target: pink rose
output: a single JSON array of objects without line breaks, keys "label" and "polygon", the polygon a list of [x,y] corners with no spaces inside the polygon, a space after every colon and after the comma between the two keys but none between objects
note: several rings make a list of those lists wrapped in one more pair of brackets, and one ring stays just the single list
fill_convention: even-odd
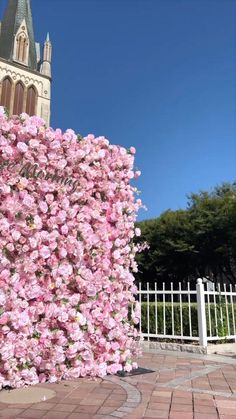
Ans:
[{"label": "pink rose", "polygon": [[42,246],[39,251],[40,256],[44,259],[48,259],[51,255],[51,252],[48,246]]},{"label": "pink rose", "polygon": [[18,142],[17,147],[20,152],[24,153],[28,151],[28,146],[26,144],[22,142]]}]

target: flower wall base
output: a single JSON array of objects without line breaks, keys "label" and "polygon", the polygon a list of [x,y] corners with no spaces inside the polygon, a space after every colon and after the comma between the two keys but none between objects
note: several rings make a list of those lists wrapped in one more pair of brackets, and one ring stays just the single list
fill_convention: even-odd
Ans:
[{"label": "flower wall base", "polygon": [[78,137],[71,129],[64,133],[59,129],[46,128],[43,120],[23,114],[18,118],[8,119],[1,107],[0,112],[0,388],[7,386],[15,387],[42,382],[86,376],[103,376],[109,373],[113,374],[122,369],[129,370],[136,366],[132,361],[137,351],[135,340],[137,333],[133,324],[138,321],[138,306],[132,313],[132,322],[128,322],[128,308],[134,301],[135,286],[132,272],[137,269],[134,259],[137,249],[132,242],[134,235],[140,233],[134,226],[137,211],[142,203],[134,198],[135,189],[129,181],[140,174],[133,171],[135,149],[126,150],[122,147],[111,145],[106,138],[89,135],[85,138]]}]

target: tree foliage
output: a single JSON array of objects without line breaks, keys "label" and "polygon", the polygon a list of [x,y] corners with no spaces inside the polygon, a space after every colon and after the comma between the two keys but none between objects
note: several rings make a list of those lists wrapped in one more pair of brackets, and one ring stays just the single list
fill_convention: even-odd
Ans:
[{"label": "tree foliage", "polygon": [[136,257],[140,268],[135,278],[143,283],[156,281],[163,282],[185,283],[198,277],[209,276],[214,282],[225,282],[236,283],[236,184],[225,183],[217,187],[211,192],[192,193],[188,198],[187,209],[174,211],[168,210],[155,219],[143,221],[138,224],[142,232],[142,240],[148,242],[150,249]]}]

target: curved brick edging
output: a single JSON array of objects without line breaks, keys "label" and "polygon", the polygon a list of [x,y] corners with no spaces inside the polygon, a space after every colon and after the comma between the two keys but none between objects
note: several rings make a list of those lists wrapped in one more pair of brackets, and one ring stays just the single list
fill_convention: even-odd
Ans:
[{"label": "curved brick edging", "polygon": [[127,394],[127,399],[125,403],[120,407],[108,415],[105,416],[105,419],[113,419],[116,417],[122,418],[133,411],[136,407],[137,408],[141,401],[141,395],[139,391],[138,391],[136,387],[124,381],[120,378],[110,377],[106,377],[105,380],[117,385],[121,386],[126,392]]}]

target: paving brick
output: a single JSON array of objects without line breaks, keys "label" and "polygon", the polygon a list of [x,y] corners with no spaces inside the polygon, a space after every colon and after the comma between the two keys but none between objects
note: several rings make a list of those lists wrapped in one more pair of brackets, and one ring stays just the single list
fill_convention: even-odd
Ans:
[{"label": "paving brick", "polygon": [[31,404],[33,403],[24,404],[20,403],[12,405],[11,403],[11,405],[3,404],[2,403],[2,406],[0,402],[0,412],[1,410],[1,409],[5,409],[7,407],[11,408],[24,410],[31,407],[31,406],[35,406]]},{"label": "paving brick", "polygon": [[80,405],[90,405],[97,406],[102,405],[102,401],[99,399],[92,399],[88,398],[83,400],[80,402]]},{"label": "paving brick", "polygon": [[79,406],[76,404],[64,404],[60,403],[62,404],[57,404],[54,408],[53,410],[60,412],[60,411],[65,412],[72,412]]},{"label": "paving brick", "polygon": [[[167,397],[163,397],[155,396],[152,395],[150,398],[150,403],[167,403],[171,401],[171,396]],[[142,401],[143,399],[143,392],[142,394]]]},{"label": "paving brick", "polygon": [[73,414],[68,414],[70,415],[66,417],[69,419],[91,419],[95,417],[94,415],[83,413],[71,413]]},{"label": "paving brick", "polygon": [[196,405],[195,407],[194,405],[194,412],[199,413],[204,413],[217,414],[216,408],[213,406],[200,405]]},{"label": "paving brick", "polygon": [[173,396],[172,403],[173,404],[183,404],[192,405],[192,397],[190,398],[179,397],[175,396],[174,398]]},{"label": "paving brick", "polygon": [[127,399],[127,395],[117,394],[118,395],[114,394],[110,394],[112,395],[108,396],[107,400],[116,400],[125,401]]},{"label": "paving brick", "polygon": [[189,413],[183,412],[171,412],[168,419],[193,419],[193,413],[187,412]]},{"label": "paving brick", "polygon": [[132,412],[128,414],[129,416],[132,415],[136,416],[136,418],[141,418],[143,417],[145,413],[147,408],[146,409],[146,405],[144,405],[140,404],[137,408],[135,408]]},{"label": "paving brick", "polygon": [[[86,398],[84,397],[78,397],[74,398],[72,397],[68,397],[61,400],[57,400],[57,403],[54,404],[60,404],[60,402],[64,404],[74,404],[78,405]],[[87,394],[86,397],[87,399]]]},{"label": "paving brick", "polygon": [[39,419],[40,419],[45,415],[45,411],[41,410],[38,410],[29,408],[29,409],[26,410],[20,414],[22,418]]},{"label": "paving brick", "polygon": [[194,406],[209,406],[214,407],[215,405],[215,401],[212,399],[194,399]]},{"label": "paving brick", "polygon": [[192,396],[194,396],[194,399],[200,399],[200,400],[204,399],[213,400],[213,396],[209,394],[200,393],[196,393]]},{"label": "paving brick", "polygon": [[148,409],[152,410],[161,411],[169,411],[170,409],[170,404],[166,403],[149,403],[148,405]]},{"label": "paving brick", "polygon": [[[147,409],[145,413],[145,418],[155,418],[158,416],[156,415],[160,413],[161,412],[157,412],[156,410]],[[168,411],[164,412],[163,410],[161,418],[162,417],[164,419],[168,419],[169,415]]]},{"label": "paving brick", "polygon": [[218,410],[220,415],[229,415],[234,416],[235,419],[236,417],[236,409],[224,408],[219,408]]},{"label": "paving brick", "polygon": [[218,414],[214,414],[200,413],[199,413],[195,413],[194,415],[194,419],[218,419],[219,415],[218,417]]},{"label": "paving brick", "polygon": [[[123,405],[123,401],[122,403],[119,399],[118,401],[114,400],[106,400],[102,405],[102,406],[109,407],[115,407],[113,408],[119,407]],[[135,404],[136,406],[136,403]]]},{"label": "paving brick", "polygon": [[[103,419],[108,418],[108,416],[104,416],[103,414],[96,414],[94,415],[90,418],[95,419]],[[77,418],[80,419],[80,418],[81,417]],[[111,418],[114,419],[114,417]]]},{"label": "paving brick", "polygon": [[177,397],[178,398],[192,399],[192,394],[193,393],[184,391],[176,390],[173,393],[173,398]]},{"label": "paving brick", "polygon": [[112,413],[115,409],[114,407],[102,406],[97,412],[97,414],[101,414],[105,415],[103,414],[108,414]]},{"label": "paving brick", "polygon": [[236,400],[231,400],[225,399],[227,400],[216,400],[216,403],[217,407],[222,408],[227,408],[225,409],[229,408],[233,409],[235,408],[236,410]]},{"label": "paving brick", "polygon": [[193,410],[193,409],[192,405],[180,404],[172,404],[171,407],[171,413],[176,412],[192,412]]},{"label": "paving brick", "polygon": [[33,409],[46,411],[51,409],[55,407],[57,405],[54,403],[41,402],[39,403],[38,403],[31,405]]},{"label": "paving brick", "polygon": [[[44,417],[43,415],[43,419],[67,419],[68,417],[68,412],[57,412],[49,411]],[[79,417],[78,419],[80,419]]]},{"label": "paving brick", "polygon": [[155,396],[161,397],[165,398],[163,397],[169,397],[167,398],[171,397],[172,393],[172,391],[165,391],[155,390],[157,391],[153,391],[152,395]]},{"label": "paving brick", "polygon": [[[166,415],[166,412],[156,412],[156,416],[149,418],[151,417],[144,416],[141,418],[148,419],[146,418],[151,419],[166,419],[166,416],[167,418],[169,417],[167,416]],[[137,419],[137,417],[133,417],[132,419]]]},{"label": "paving brick", "polygon": [[235,415],[220,414],[220,416],[219,414],[220,419],[235,419]]},{"label": "paving brick", "polygon": [[4,419],[8,417],[13,417],[17,415],[23,414],[21,413],[25,410],[24,409],[14,408],[7,408],[5,407],[4,409],[0,410],[0,417],[3,417]]},{"label": "paving brick", "polygon": [[94,406],[90,405],[92,406],[84,405],[81,405],[77,406],[77,407],[73,413],[78,413],[76,412],[84,413],[93,414],[97,413],[98,410],[100,406]]}]

